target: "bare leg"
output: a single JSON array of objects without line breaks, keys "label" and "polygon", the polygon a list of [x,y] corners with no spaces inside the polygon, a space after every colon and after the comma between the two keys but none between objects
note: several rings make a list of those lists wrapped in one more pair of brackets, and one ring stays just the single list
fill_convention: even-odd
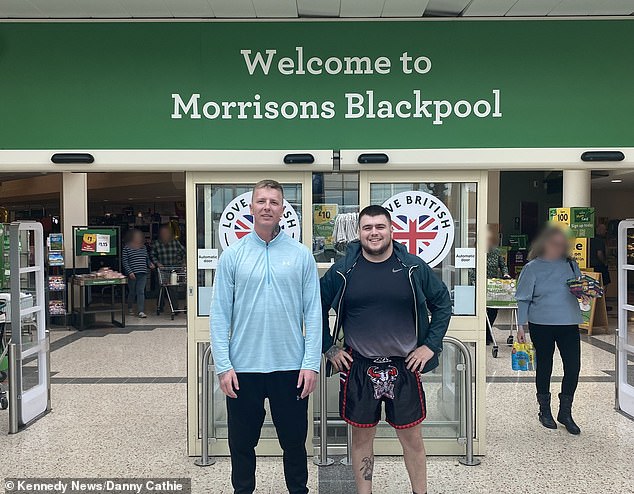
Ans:
[{"label": "bare leg", "polygon": [[352,463],[358,494],[372,494],[372,478],[374,466],[373,443],[376,432],[376,427],[362,428],[352,426]]},{"label": "bare leg", "polygon": [[414,494],[427,494],[427,482],[426,453],[421,431],[421,426],[419,425],[406,429],[397,429],[396,432],[403,449],[405,463]]}]

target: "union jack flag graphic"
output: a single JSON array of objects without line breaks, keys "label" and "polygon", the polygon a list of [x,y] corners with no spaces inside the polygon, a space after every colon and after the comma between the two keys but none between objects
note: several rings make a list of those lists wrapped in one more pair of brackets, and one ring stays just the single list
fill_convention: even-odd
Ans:
[{"label": "union jack flag graphic", "polygon": [[242,238],[248,234],[253,230],[253,216],[249,214],[250,215],[245,215],[235,221],[234,226],[234,230],[236,237],[238,240]]},{"label": "union jack flag graphic", "polygon": [[427,215],[421,215],[417,218],[411,219],[404,215],[396,215],[392,222],[394,229],[393,238],[402,243],[407,247],[409,253],[418,256],[425,250],[438,235],[439,227],[438,220],[434,217]]}]

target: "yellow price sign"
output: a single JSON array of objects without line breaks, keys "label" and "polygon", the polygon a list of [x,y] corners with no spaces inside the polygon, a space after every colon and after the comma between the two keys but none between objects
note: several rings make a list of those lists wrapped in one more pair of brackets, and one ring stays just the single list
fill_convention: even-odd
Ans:
[{"label": "yellow price sign", "polygon": [[570,208],[550,208],[550,219],[553,223],[570,226],[571,220],[571,213]]},{"label": "yellow price sign", "polygon": [[319,204],[314,206],[314,224],[323,224],[333,222],[338,212],[338,204]]}]

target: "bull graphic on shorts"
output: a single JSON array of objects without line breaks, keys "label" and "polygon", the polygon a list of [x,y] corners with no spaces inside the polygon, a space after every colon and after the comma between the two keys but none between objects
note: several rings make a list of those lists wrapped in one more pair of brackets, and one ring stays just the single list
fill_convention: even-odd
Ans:
[{"label": "bull graphic on shorts", "polygon": [[367,373],[374,386],[374,398],[380,400],[381,398],[394,399],[394,392],[395,382],[399,373],[397,368],[391,365],[384,368],[381,368],[377,366],[372,366],[368,368]]}]

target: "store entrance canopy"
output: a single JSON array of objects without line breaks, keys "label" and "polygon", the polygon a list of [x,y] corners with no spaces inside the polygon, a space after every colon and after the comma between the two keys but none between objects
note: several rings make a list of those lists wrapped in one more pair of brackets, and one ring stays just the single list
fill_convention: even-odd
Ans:
[{"label": "store entrance canopy", "polygon": [[576,16],[612,16],[631,15],[634,11],[634,0],[623,0],[616,2],[606,2],[582,0],[547,0],[537,2],[533,0],[252,0],[172,0],[149,2],[145,0],[92,0],[78,2],[74,0],[51,0],[37,2],[25,0],[5,0],[0,3],[0,18],[48,18],[55,19],[78,18],[115,19],[158,18],[165,19],[206,18],[254,19],[322,17],[332,18],[461,17]]}]

